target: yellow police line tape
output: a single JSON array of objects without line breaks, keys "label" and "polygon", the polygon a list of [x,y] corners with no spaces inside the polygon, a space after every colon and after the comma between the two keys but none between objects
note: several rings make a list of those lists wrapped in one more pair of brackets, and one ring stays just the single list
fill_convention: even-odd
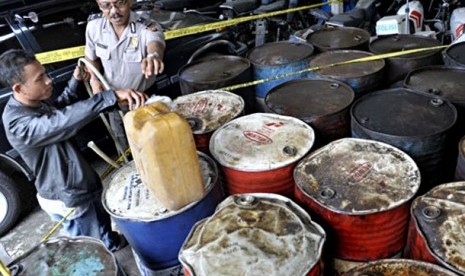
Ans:
[{"label": "yellow police line tape", "polygon": [[[190,35],[224,28],[242,23],[259,19],[298,11],[302,10],[315,8],[329,4],[342,2],[342,0],[333,0],[323,3],[304,6],[283,10],[260,14],[258,15],[248,16],[217,22],[177,29],[164,32],[165,38],[167,40]],[[44,52],[36,54],[37,60],[44,64],[48,64],[56,62],[79,58],[84,56],[84,52],[85,46],[77,46],[68,48]]]},{"label": "yellow police line tape", "polygon": [[312,67],[297,71],[278,75],[268,78],[261,79],[244,83],[233,85],[217,89],[224,90],[229,91],[260,84],[267,82],[289,77],[305,73],[338,66],[356,63],[373,61],[388,58],[398,57],[399,56],[411,54],[428,51],[443,49],[448,47],[448,45],[440,45],[442,46],[437,46],[422,48],[413,49],[395,52],[364,57],[345,61],[319,66]]}]

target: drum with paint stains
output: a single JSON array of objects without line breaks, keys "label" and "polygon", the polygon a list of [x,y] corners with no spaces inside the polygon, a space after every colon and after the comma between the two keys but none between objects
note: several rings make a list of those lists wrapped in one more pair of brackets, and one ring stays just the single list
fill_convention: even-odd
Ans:
[{"label": "drum with paint stains", "polygon": [[90,237],[82,237],[73,238],[61,237],[50,239],[44,243],[36,246],[10,264],[9,268],[13,275],[46,275],[50,276],[73,275],[93,275],[97,276],[118,275],[125,275],[118,266],[116,257],[109,251],[101,241]]},{"label": "drum with paint stains", "polygon": [[223,198],[221,188],[218,182],[218,170],[215,162],[204,153],[198,152],[200,166],[205,187],[205,196],[200,200],[189,204],[177,211],[169,211],[161,205],[142,182],[136,170],[134,162],[129,162],[106,179],[107,183],[102,197],[103,205],[125,237],[140,260],[143,266],[151,270],[163,270],[180,265],[177,257],[180,248],[191,228],[196,222],[212,214],[218,204]]},{"label": "drum with paint stains", "polygon": [[212,216],[203,220],[195,225],[183,245],[180,252],[179,257],[186,275],[313,275],[323,275],[322,251],[326,236],[325,232],[318,224],[311,220],[310,216],[300,207],[289,199],[275,194],[267,194],[253,193],[230,196],[220,204]]},{"label": "drum with paint stains", "polygon": [[221,164],[221,168],[224,173],[225,190],[230,194],[259,192],[270,193],[276,193],[292,197],[295,183],[292,174],[297,161],[307,154],[313,145],[315,137],[313,129],[303,121],[292,117],[268,113],[255,113],[235,119],[224,125],[214,132],[210,141],[210,151],[213,157]]},{"label": "drum with paint stains", "polygon": [[[252,67],[249,60],[243,57],[228,55],[220,55],[216,56],[211,56],[202,58],[187,64],[180,68],[178,73],[181,90],[183,95],[206,90],[219,89],[233,85],[244,83],[248,82],[252,80]],[[245,87],[232,91],[243,98],[245,105],[245,111],[247,114],[255,111],[255,99],[253,87]]]},{"label": "drum with paint stains", "polygon": [[454,182],[439,185],[422,196],[416,198],[413,202],[411,208],[411,218],[406,249],[405,256],[412,259],[434,263],[444,267],[461,275],[465,275],[465,229],[464,225],[465,195],[465,182]]},{"label": "drum with paint stains", "polygon": [[445,158],[447,154],[447,143],[450,138],[451,131],[457,119],[457,112],[453,104],[444,98],[404,88],[397,88],[378,91],[368,94],[353,103],[351,110],[351,125],[353,137],[377,140],[394,146],[404,151],[415,160],[421,172],[422,180],[422,185],[419,193],[422,194],[434,186],[441,183],[441,179],[446,178],[444,174]]},{"label": "drum with paint stains", "polygon": [[386,260],[373,261],[357,267],[352,269],[343,275],[346,276],[366,276],[370,275],[383,276],[431,276],[458,276],[458,275],[448,270],[436,265],[430,263],[412,260],[404,259],[384,259]]},{"label": "drum with paint stains", "polygon": [[349,110],[354,98],[354,92],[352,88],[340,81],[329,79],[301,79],[286,82],[277,86],[270,90],[265,99],[265,104],[270,111],[278,114],[290,116],[298,118],[309,124],[315,131],[316,135],[315,148],[334,140],[350,136],[350,115]]},{"label": "drum with paint stains", "polygon": [[[409,72],[417,68],[424,66],[442,64],[441,49],[436,49],[434,50],[424,51],[416,53],[387,58],[386,59],[386,73],[384,76],[383,80],[386,85],[391,85],[399,81],[403,81]],[[384,36],[378,37],[369,43],[369,48],[372,53],[379,55],[408,50],[432,47],[441,46],[440,41],[432,38],[423,36],[406,34],[400,34],[402,35]]]},{"label": "drum with paint stains", "polygon": [[[307,75],[311,78],[329,78],[341,81],[349,85],[354,90],[356,99],[357,98],[367,93],[378,89],[382,83],[382,81],[385,65],[385,61],[382,59],[356,63],[340,64],[341,63],[362,58],[368,58],[374,56],[374,54],[365,51],[351,50],[335,50],[318,54],[310,61],[310,67],[315,69],[320,68],[319,70],[314,70]],[[335,66],[331,66],[336,64],[340,65]]]},{"label": "drum with paint stains", "polygon": [[241,97],[230,92],[219,90],[208,90],[182,96],[175,99],[172,105],[172,110],[182,115],[190,124],[193,132],[195,143],[198,150],[208,154],[209,141],[212,133],[222,125],[243,114],[244,108],[244,102]]},{"label": "drum with paint stains", "polygon": [[[296,182],[295,196],[298,203],[306,207],[314,219],[324,227],[328,234],[328,240],[330,255],[334,262],[333,269],[338,273],[343,273],[352,265],[356,265],[371,260],[376,260],[395,256],[403,250],[406,241],[410,202],[420,186],[420,173],[416,164],[407,154],[396,148],[387,144],[370,140],[350,138],[344,138],[333,142],[311,153],[298,163],[294,172],[294,178]],[[344,267],[336,266],[345,263]]]},{"label": "drum with paint stains", "polygon": [[323,52],[333,50],[358,50],[367,51],[369,43],[370,37],[370,33],[364,29],[353,27],[323,27],[308,35],[306,39],[308,43],[312,44],[319,52]]},{"label": "drum with paint stains", "polygon": [[[299,43],[287,41],[280,41],[278,42],[274,42],[266,43],[249,51],[247,57],[252,64],[254,80],[260,80],[275,77],[300,71],[308,68],[308,64],[311,57],[314,53],[314,48],[312,45],[305,43]],[[299,73],[285,77],[255,85],[255,94],[257,101],[257,111],[264,111],[264,98],[270,89],[286,81],[305,77],[307,73]]]}]

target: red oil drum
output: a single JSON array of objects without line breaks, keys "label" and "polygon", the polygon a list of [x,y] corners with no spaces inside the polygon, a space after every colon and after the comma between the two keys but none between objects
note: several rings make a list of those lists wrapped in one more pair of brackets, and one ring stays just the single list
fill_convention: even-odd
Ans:
[{"label": "red oil drum", "polygon": [[411,205],[411,217],[406,250],[404,255],[408,258],[434,263],[447,268],[461,275],[465,275],[465,231],[464,227],[465,199],[465,182],[453,182],[440,185],[432,189],[422,196],[416,198]]},{"label": "red oil drum", "polygon": [[[388,86],[398,81],[403,81],[409,72],[417,68],[424,66],[442,64],[441,49],[435,49],[437,50],[425,51],[396,57],[386,58],[386,73],[383,79],[384,83]],[[403,35],[381,36],[370,42],[369,47],[370,51],[375,54],[383,54],[414,49],[439,46],[442,44],[438,40],[428,37],[418,35],[402,34]]]},{"label": "red oil drum", "polygon": [[224,125],[214,132],[210,141],[210,151],[213,157],[220,163],[224,176],[226,191],[231,194],[257,192],[276,193],[292,197],[295,183],[293,177],[293,171],[297,161],[308,153],[314,142],[314,131],[309,125],[298,119],[287,116],[265,113],[255,113],[235,119]]},{"label": "red oil drum", "polygon": [[54,238],[47,241],[34,247],[20,257],[9,264],[9,268],[13,275],[110,275],[127,275],[118,267],[116,257],[109,251],[101,241],[90,237],[74,237],[73,238],[63,237]]},{"label": "red oil drum", "polygon": [[300,207],[292,201],[280,195],[262,193],[233,195],[219,204],[214,214],[196,224],[185,241],[180,251],[179,258],[186,275],[323,275],[323,262],[321,257],[326,234],[320,226],[311,220],[310,216]]},{"label": "red oil drum", "polygon": [[[387,144],[370,140],[350,138],[344,138],[333,142],[311,153],[298,163],[294,172],[294,178],[296,182],[295,197],[302,206],[306,206],[314,219],[322,225],[328,233],[328,242],[331,248],[330,257],[343,260],[357,262],[373,260],[395,256],[404,248],[407,231],[410,201],[417,191],[420,185],[420,173],[415,163],[408,155],[396,148]],[[333,267],[337,272],[344,272],[337,267]]]},{"label": "red oil drum", "polygon": [[374,54],[365,51],[351,50],[336,50],[332,51],[329,51],[318,54],[310,61],[309,68],[324,66],[319,70],[310,72],[308,75],[312,78],[329,78],[341,81],[349,85],[354,90],[356,98],[371,91],[378,89],[382,83],[383,74],[384,72],[385,62],[383,59],[364,62],[353,63],[328,67],[324,67],[330,65],[356,59],[374,56]]},{"label": "red oil drum", "polygon": [[300,79],[283,83],[271,89],[265,98],[265,104],[270,111],[278,114],[290,116],[298,118],[311,125],[315,132],[316,139],[315,146],[318,147],[334,140],[350,136],[350,119],[349,108],[354,99],[354,92],[352,88],[340,81],[328,79]]},{"label": "red oil drum", "polygon": [[366,276],[370,275],[383,276],[431,276],[458,276],[458,275],[448,270],[436,265],[430,263],[412,260],[404,259],[384,259],[386,260],[373,261],[352,269],[344,274],[344,276]]},{"label": "red oil drum", "polygon": [[179,97],[174,100],[172,106],[172,110],[182,115],[189,123],[191,125],[194,136],[195,143],[198,150],[203,152],[209,155],[209,143],[212,133],[222,125],[244,113],[244,103],[243,98],[230,92],[219,90],[207,90]]},{"label": "red oil drum", "polygon": [[367,51],[369,43],[370,37],[370,33],[364,29],[352,27],[323,27],[308,35],[307,42],[314,46],[319,52],[323,52],[333,50],[358,50]]}]

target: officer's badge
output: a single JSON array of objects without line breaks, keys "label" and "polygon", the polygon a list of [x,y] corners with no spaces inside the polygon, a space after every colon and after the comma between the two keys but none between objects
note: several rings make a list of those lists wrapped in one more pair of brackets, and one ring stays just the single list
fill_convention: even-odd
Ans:
[{"label": "officer's badge", "polygon": [[130,42],[130,46],[133,48],[137,48],[138,46],[138,38],[136,37],[131,37]]}]

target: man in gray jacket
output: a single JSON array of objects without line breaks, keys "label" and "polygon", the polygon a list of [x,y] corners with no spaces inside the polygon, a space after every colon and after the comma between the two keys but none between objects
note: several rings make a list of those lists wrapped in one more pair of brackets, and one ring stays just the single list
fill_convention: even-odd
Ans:
[{"label": "man in gray jacket", "polygon": [[12,88],[13,94],[6,105],[2,118],[7,138],[10,143],[17,151],[36,177],[35,182],[41,207],[55,220],[63,218],[71,208],[76,208],[64,223],[65,228],[71,236],[89,236],[102,240],[109,250],[115,251],[122,247],[125,242],[124,238],[111,230],[110,216],[105,212],[101,202],[102,185],[98,175],[81,155],[79,151],[70,139],[85,125],[97,117],[100,112],[116,106],[117,102],[127,102],[130,110],[145,104],[146,95],[133,90],[107,90],[86,99],[77,92],[78,82],[87,76],[81,76],[79,68],[75,69],[73,75],[64,91],[56,100],[52,100],[52,81],[47,75],[44,68],[33,55],[22,50],[8,50],[0,56],[0,80],[4,85]]}]

